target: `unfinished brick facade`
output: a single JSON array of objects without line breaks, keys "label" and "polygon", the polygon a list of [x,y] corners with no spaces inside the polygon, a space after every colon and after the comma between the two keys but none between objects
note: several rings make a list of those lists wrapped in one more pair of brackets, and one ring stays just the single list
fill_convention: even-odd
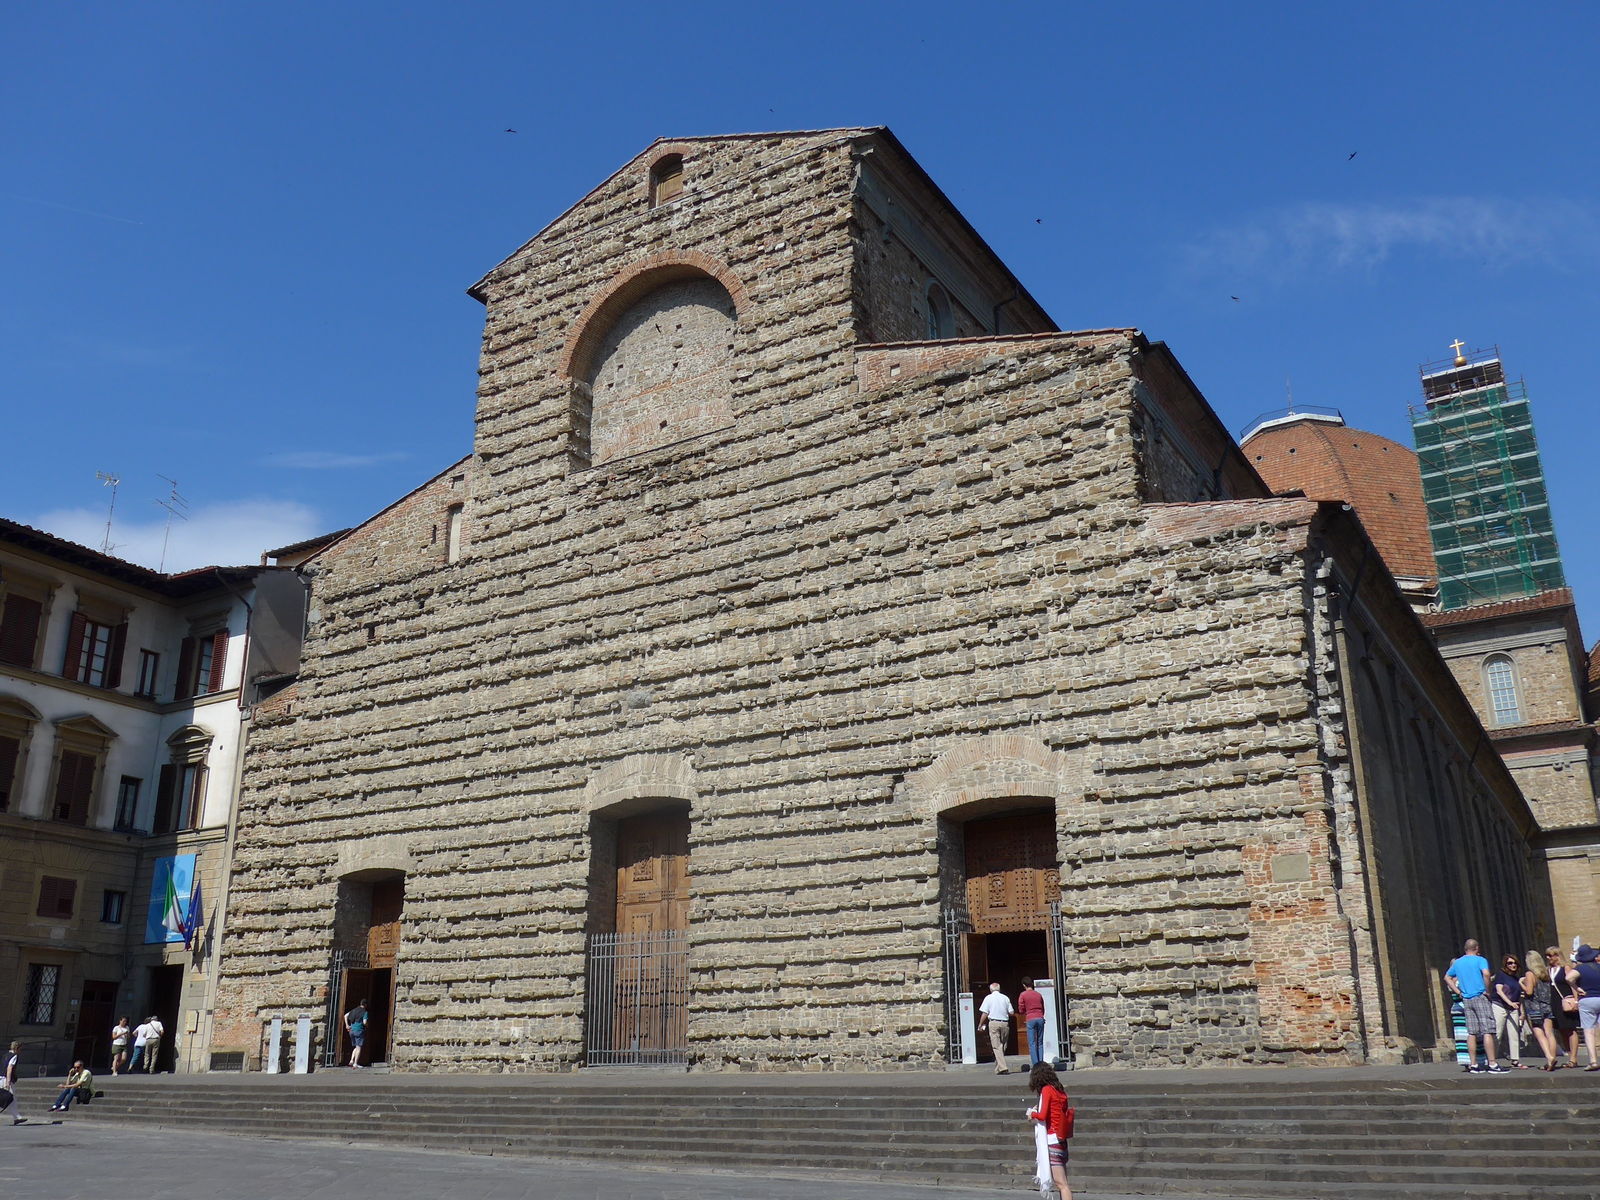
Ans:
[{"label": "unfinished brick facade", "polygon": [[[1444,1034],[1433,975],[1462,937],[1527,921],[1526,809],[1497,759],[1473,756],[1473,715],[1355,523],[1335,505],[1272,499],[1170,354],[1132,329],[1060,334],[885,130],[840,131],[671,142],[683,161],[683,192],[652,206],[648,150],[488,275],[474,290],[487,307],[474,455],[308,561],[314,614],[294,695],[257,722],[242,799],[218,1039],[254,1047],[266,1018],[327,1015],[331,952],[356,935],[339,912],[342,883],[404,878],[391,1060],[407,1067],[478,1070],[566,1068],[585,1061],[586,947],[614,924],[626,823],[658,813],[688,819],[688,1062],[712,1069],[939,1065],[948,1055],[949,935],[964,900],[962,833],[1005,814],[1049,814],[1061,924],[1055,967],[1070,993],[1073,1052],[1082,1063],[1351,1062],[1431,1053]],[[429,533],[453,504],[465,504],[463,550],[452,564]],[[925,340],[931,295],[949,306],[949,339]]]}]

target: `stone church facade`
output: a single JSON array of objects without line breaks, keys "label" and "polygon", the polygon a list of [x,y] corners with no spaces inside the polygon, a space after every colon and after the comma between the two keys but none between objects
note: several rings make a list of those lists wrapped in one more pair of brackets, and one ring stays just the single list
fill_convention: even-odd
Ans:
[{"label": "stone church facade", "polygon": [[240,805],[214,1047],[260,1055],[269,1019],[310,1017],[338,1061],[338,1013],[362,996],[374,1004],[376,1053],[401,1067],[495,1071],[665,1060],[713,1070],[926,1066],[948,1061],[959,993],[1036,974],[1056,978],[1076,1063],[1358,1062],[1432,1056],[1448,1037],[1438,972],[1463,936],[1495,941],[1532,928],[1528,808],[1358,522],[1343,505],[1272,496],[1166,347],[1129,328],[1061,333],[886,129],[852,129],[655,143],[474,286],[487,311],[473,453],[301,564],[313,596],[301,677],[257,710]]}]

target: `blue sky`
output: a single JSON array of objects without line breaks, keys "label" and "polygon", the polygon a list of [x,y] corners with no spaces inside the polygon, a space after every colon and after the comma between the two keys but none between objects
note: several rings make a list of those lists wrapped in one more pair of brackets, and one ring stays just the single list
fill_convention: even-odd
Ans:
[{"label": "blue sky", "polygon": [[1600,635],[1600,565],[1592,519],[1597,365],[1590,360],[1600,248],[1595,5],[1181,3],[958,6],[928,3],[791,5],[11,4],[0,9],[0,215],[5,225],[0,367],[12,453],[0,482],[0,513],[98,545],[108,497],[95,472],[120,475],[115,552],[154,564],[161,550],[163,475],[177,480],[192,517],[174,530],[167,567],[253,559],[262,548],[361,520],[469,449],[481,309],[464,288],[656,136],[888,123],[1064,328],[1135,325],[1169,344],[1231,428],[1284,404],[1286,378],[1298,402],[1339,407],[1350,423],[1408,442],[1418,363],[1446,356],[1451,340],[1498,345],[1532,395],[1564,553],[1591,640]]}]

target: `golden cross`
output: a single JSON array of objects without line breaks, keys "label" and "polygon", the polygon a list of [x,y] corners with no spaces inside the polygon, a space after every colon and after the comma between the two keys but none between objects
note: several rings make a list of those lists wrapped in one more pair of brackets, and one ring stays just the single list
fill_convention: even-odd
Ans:
[{"label": "golden cross", "polygon": [[1466,344],[1459,339],[1456,340],[1456,341],[1450,344],[1452,349],[1456,352],[1456,357],[1458,361],[1462,359],[1461,348]]}]

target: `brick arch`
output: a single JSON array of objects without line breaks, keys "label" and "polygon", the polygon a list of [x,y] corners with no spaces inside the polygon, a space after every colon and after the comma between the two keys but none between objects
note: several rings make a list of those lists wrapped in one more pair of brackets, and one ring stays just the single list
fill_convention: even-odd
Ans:
[{"label": "brick arch", "polygon": [[584,806],[589,815],[610,818],[629,814],[640,806],[665,801],[685,802],[692,806],[699,797],[695,767],[686,755],[679,753],[642,753],[631,755],[606,765],[595,772],[585,787]]},{"label": "brick arch", "polygon": [[744,284],[725,263],[699,251],[667,251],[651,255],[634,263],[619,273],[594,296],[574,323],[560,358],[559,369],[562,375],[573,380],[583,380],[593,363],[593,356],[614,321],[639,299],[662,284],[702,275],[714,279],[727,291],[734,304],[739,324],[745,323],[751,301]]}]

